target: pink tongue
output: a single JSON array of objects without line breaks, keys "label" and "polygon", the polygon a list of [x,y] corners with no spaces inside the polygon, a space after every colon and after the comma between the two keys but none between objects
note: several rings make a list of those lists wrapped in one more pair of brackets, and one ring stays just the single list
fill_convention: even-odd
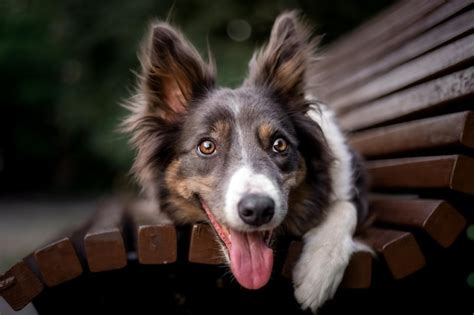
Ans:
[{"label": "pink tongue", "polygon": [[234,230],[230,230],[231,246],[230,255],[231,269],[238,282],[244,287],[248,289],[258,289],[264,286],[269,281],[273,264],[273,252],[264,242],[262,234],[258,232],[246,233],[239,232]]}]

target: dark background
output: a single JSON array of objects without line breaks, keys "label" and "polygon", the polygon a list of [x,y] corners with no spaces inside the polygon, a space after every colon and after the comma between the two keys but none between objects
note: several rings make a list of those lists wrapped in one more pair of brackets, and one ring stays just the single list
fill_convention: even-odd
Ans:
[{"label": "dark background", "polygon": [[0,84],[1,88],[0,141],[0,196],[100,195],[105,192],[128,189],[131,181],[127,174],[133,156],[125,138],[114,130],[125,112],[118,104],[131,95],[135,80],[132,70],[138,69],[136,51],[148,23],[153,18],[165,19],[171,9],[172,22],[179,26],[201,52],[205,52],[208,39],[218,65],[219,84],[234,86],[239,84],[247,70],[247,63],[253,50],[267,39],[274,18],[285,9],[299,8],[315,26],[317,33],[324,34],[323,45],[327,44],[359,24],[394,1],[387,0],[344,1],[340,0],[299,0],[217,1],[195,0],[191,1],[151,0],[129,1],[29,0],[2,0],[0,4]]},{"label": "dark background", "polygon": [[[236,1],[182,0],[93,1],[65,0],[0,0],[0,273],[45,241],[54,237],[59,227],[76,223],[94,208],[97,196],[133,188],[128,173],[133,154],[126,143],[126,139],[114,130],[125,112],[118,104],[131,95],[135,80],[132,70],[138,69],[136,51],[148,23],[153,18],[165,19],[171,10],[172,22],[179,26],[201,52],[206,51],[207,39],[217,61],[219,84],[237,86],[245,75],[248,61],[254,49],[266,40],[275,17],[285,9],[299,9],[314,23],[317,34],[325,34],[322,43],[324,47],[389,5],[393,0],[277,0]],[[460,242],[432,261],[437,261],[418,273],[417,277],[391,283],[390,288],[376,287],[358,292],[338,290],[336,302],[329,302],[321,313],[352,313],[358,310],[367,313],[432,313],[470,314],[472,309],[471,291],[461,290],[465,283],[465,271],[470,269],[473,261],[463,246],[470,240],[463,234]],[[168,269],[139,268],[130,263],[130,268],[108,273],[90,274],[50,290],[36,306],[40,310],[48,305],[56,307],[58,315],[73,304],[77,313],[86,314],[91,310],[85,301],[95,302],[103,313],[110,313],[110,305],[115,305],[117,312],[137,313],[140,308],[146,309],[149,305],[140,305],[138,301],[158,302],[181,300],[181,294],[195,295],[188,304],[209,311],[208,306],[216,300],[207,276],[216,270],[201,266],[179,270],[191,273],[198,279],[191,287],[179,286],[181,280],[168,279],[157,288],[156,282],[165,279],[161,273],[171,274]],[[264,291],[259,295],[249,295],[234,286],[231,293],[240,293],[246,301],[264,314],[268,299],[291,304],[284,307],[298,309],[294,301],[285,298],[292,295],[290,283],[276,283],[275,291]],[[239,313],[245,305],[232,305],[231,301],[221,300],[223,313]],[[170,299],[163,295],[159,300],[159,290],[176,294]],[[190,292],[176,292],[168,289],[173,284]],[[438,270],[453,270],[449,273],[439,273]],[[189,314],[185,306],[180,314]],[[137,303],[129,303],[134,296]],[[274,308],[283,306],[275,302]]]}]

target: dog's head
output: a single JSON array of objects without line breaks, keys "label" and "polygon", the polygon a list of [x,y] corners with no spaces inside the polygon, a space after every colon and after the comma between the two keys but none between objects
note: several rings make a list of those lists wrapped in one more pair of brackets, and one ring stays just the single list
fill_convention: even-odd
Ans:
[{"label": "dog's head", "polygon": [[[326,199],[320,187],[327,187],[327,152],[321,129],[305,115],[311,103],[305,96],[308,86],[308,77],[314,62],[314,44],[307,29],[299,22],[295,12],[280,15],[274,24],[269,43],[254,55],[249,66],[249,75],[241,87],[230,89],[216,87],[214,67],[204,61],[190,43],[176,29],[165,23],[153,24],[141,56],[142,71],[137,95],[129,103],[131,114],[123,125],[132,135],[132,142],[138,151],[133,169],[143,188],[159,201],[161,209],[178,223],[190,223],[198,221],[209,221],[215,229],[227,254],[233,273],[241,285],[248,288],[259,288],[268,282],[272,269],[273,255],[268,243],[273,230],[281,226],[299,232],[314,221],[314,214]],[[310,192],[321,195],[315,197]]]}]

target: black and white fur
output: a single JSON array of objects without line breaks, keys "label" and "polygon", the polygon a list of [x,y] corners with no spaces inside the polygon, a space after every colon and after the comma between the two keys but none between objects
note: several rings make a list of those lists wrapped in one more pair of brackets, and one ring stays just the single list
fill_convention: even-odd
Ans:
[{"label": "black and white fur", "polygon": [[[335,293],[351,256],[355,251],[368,249],[353,239],[356,227],[363,222],[367,211],[364,179],[358,158],[350,149],[329,108],[322,104],[311,94],[316,62],[315,43],[306,27],[294,12],[287,12],[277,18],[268,44],[254,54],[249,66],[249,75],[241,87],[234,89],[216,87],[213,63],[207,64],[181,33],[167,23],[154,22],[141,53],[142,70],[136,95],[127,104],[130,114],[123,124],[124,130],[131,134],[132,144],[138,152],[132,169],[152,206],[152,213],[176,224],[185,224],[210,220],[220,237],[223,250],[230,264],[228,237],[232,232],[253,236],[285,233],[301,237],[304,241],[303,252],[294,270],[293,279],[296,298],[303,308],[315,311]],[[247,224],[239,211],[239,204],[249,195],[263,196],[272,202],[272,218],[260,224]],[[200,147],[206,141],[211,141],[215,150],[210,154],[202,154]],[[284,138],[285,152],[275,151],[275,142]]]}]

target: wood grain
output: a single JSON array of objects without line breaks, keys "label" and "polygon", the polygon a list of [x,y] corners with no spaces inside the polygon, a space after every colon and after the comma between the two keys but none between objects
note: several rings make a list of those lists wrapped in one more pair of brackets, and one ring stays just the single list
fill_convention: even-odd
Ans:
[{"label": "wood grain", "polygon": [[19,311],[32,301],[35,297],[43,291],[43,284],[28,267],[25,262],[18,262],[9,269],[4,275],[0,276],[0,283],[5,282],[10,282],[2,288],[0,288],[0,294],[11,307],[14,311]]},{"label": "wood grain", "polygon": [[127,256],[124,242],[122,234],[122,226],[125,209],[122,201],[112,199],[102,204],[100,209],[96,213],[92,222],[84,236],[84,247],[88,265],[91,272],[99,272],[124,268],[127,264]]},{"label": "wood grain", "polygon": [[[402,37],[397,41],[390,41],[393,37],[397,37],[401,33],[414,27],[425,19],[426,15],[443,5],[446,1],[438,0],[433,1],[402,1],[389,8],[374,18],[369,20],[361,26],[340,39],[329,46],[326,51],[327,58],[321,66],[322,72],[336,73],[346,66],[344,62],[355,57],[360,59],[361,52],[366,52],[368,47],[374,47],[381,43],[389,42],[392,45],[386,45],[390,48],[394,44],[407,41],[417,33],[409,34],[411,36]],[[451,10],[445,8],[446,12]]]},{"label": "wood grain", "polygon": [[420,229],[424,231],[439,244],[444,247],[449,247],[463,231],[466,225],[466,221],[461,214],[445,201],[441,200],[419,199],[405,199],[393,197],[373,197],[370,201],[370,206],[371,212],[375,214],[376,221],[395,225],[412,227]]},{"label": "wood grain", "polygon": [[361,289],[368,288],[371,286],[372,278],[372,268],[373,258],[371,254],[367,252],[356,252],[352,256],[348,266],[345,271],[344,276],[340,285],[342,288]]},{"label": "wood grain", "polygon": [[406,63],[389,71],[360,87],[348,93],[340,94],[331,100],[331,105],[336,109],[351,107],[362,106],[370,101],[428,78],[461,64],[474,59],[474,33],[449,44]]},{"label": "wood grain", "polygon": [[[397,32],[392,33],[383,40],[375,41],[369,46],[365,45],[362,49],[358,49],[352,53],[349,58],[341,58],[336,55],[330,45],[325,51],[329,58],[321,60],[321,72],[323,72],[321,76],[321,91],[326,96],[324,92],[326,89],[331,94],[333,85],[337,83],[339,79],[343,79],[345,75],[356,72],[372,64],[403,47],[413,41],[424,33],[461,11],[473,3],[469,0],[452,0],[444,3],[410,25]],[[350,34],[346,37],[349,43],[354,44],[355,40]],[[384,19],[377,19],[379,26],[384,23]]]},{"label": "wood grain", "polygon": [[370,228],[365,231],[361,238],[364,242],[368,244],[383,257],[391,273],[395,279],[400,279],[412,274],[425,266],[425,258],[414,237],[411,233],[393,230],[374,228]]},{"label": "wood grain", "polygon": [[207,264],[211,265],[224,264],[225,260],[221,252],[217,237],[213,231],[211,226],[204,224],[195,224],[192,228],[189,252],[188,256],[188,260],[194,263]]},{"label": "wood grain", "polygon": [[141,264],[166,264],[175,262],[177,259],[177,234],[175,226],[169,220],[162,216],[152,204],[143,201],[140,201],[129,204],[128,214],[130,220],[135,246],[137,253],[138,259]]},{"label": "wood grain", "polygon": [[[352,69],[343,75],[338,75],[336,80],[322,84],[330,87],[329,91],[326,95],[326,100],[330,103],[339,95],[348,93],[367,82],[395,67],[422,55],[427,52],[456,38],[473,30],[474,26],[474,10],[470,10],[442,24],[396,49],[393,49],[381,58],[373,59],[368,59],[369,63],[362,66],[361,62],[357,70]],[[367,56],[376,49],[374,48],[367,53],[361,54],[361,56]],[[353,63],[355,58],[348,59]],[[344,107],[339,107],[340,112]]]},{"label": "wood grain", "polygon": [[177,258],[177,241],[176,230],[173,225],[139,225],[137,232],[137,252],[140,263],[145,264],[166,264],[175,262]]},{"label": "wood grain", "polygon": [[474,195],[474,182],[471,175],[474,174],[474,159],[468,157],[456,155],[449,155],[447,156],[421,157],[371,161],[367,162],[367,168],[371,178],[372,186],[378,188],[422,188],[424,189],[429,188],[448,189]]},{"label": "wood grain", "polygon": [[42,277],[42,279],[47,286],[54,286],[75,278],[82,274],[82,268],[72,243],[69,238],[63,238],[44,247],[34,252],[34,257]]},{"label": "wood grain", "polygon": [[[372,276],[372,263],[373,259],[370,253],[366,252],[356,252],[352,257],[346,270],[340,286],[344,288],[367,288],[371,286]],[[300,241],[292,241],[289,246],[287,256],[284,263],[282,271],[282,275],[287,278],[291,279],[292,277],[293,270],[301,254],[303,247],[303,243]]]},{"label": "wood grain", "polygon": [[341,115],[339,121],[342,127],[347,130],[356,130],[387,122],[425,111],[443,106],[447,107],[450,102],[470,96],[474,94],[474,67],[469,67],[460,71],[445,76],[432,81],[415,86],[378,100],[366,104],[365,106]]},{"label": "wood grain", "polygon": [[350,142],[353,147],[366,158],[401,153],[412,152],[429,149],[452,147],[461,147],[474,148],[474,113],[468,111],[413,121],[384,127],[376,128],[353,134],[350,138]]}]

